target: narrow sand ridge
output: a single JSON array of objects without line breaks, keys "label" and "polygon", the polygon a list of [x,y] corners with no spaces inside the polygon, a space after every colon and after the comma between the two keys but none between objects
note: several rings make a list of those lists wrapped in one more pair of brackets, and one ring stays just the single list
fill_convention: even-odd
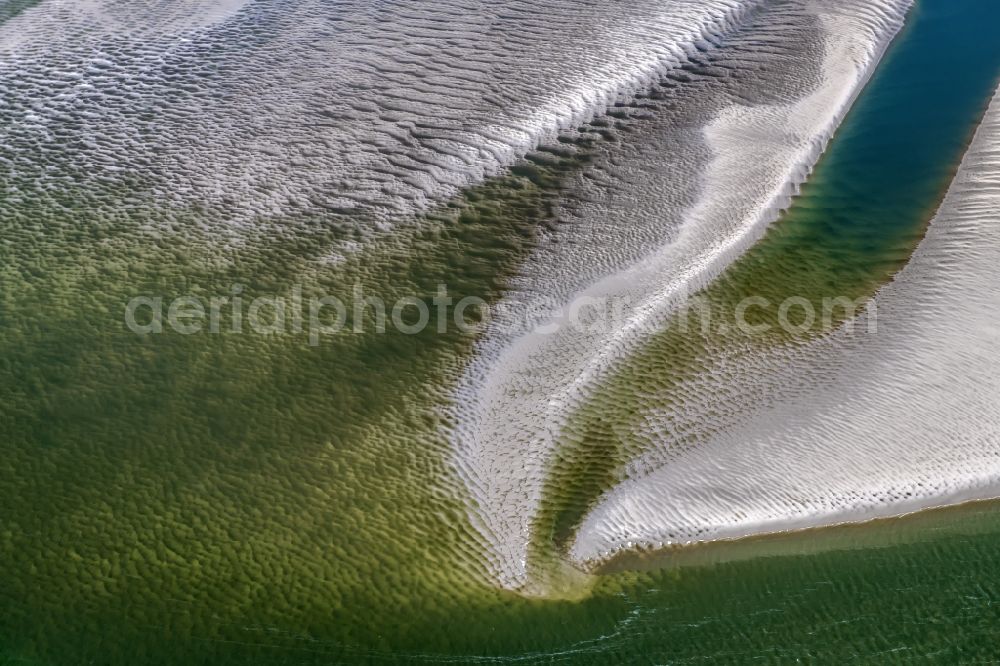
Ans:
[{"label": "narrow sand ridge", "polygon": [[[475,506],[470,516],[484,538],[497,582],[506,588],[525,589],[530,580],[529,545],[550,458],[564,420],[604,375],[669,314],[678,299],[709,282],[758,238],[801,183],[900,26],[909,2],[803,2],[784,3],[774,16],[802,30],[814,26],[821,49],[812,56],[817,82],[806,87],[770,82],[792,98],[776,104],[729,104],[701,121],[703,129],[692,138],[703,150],[687,150],[691,161],[673,165],[661,153],[659,165],[646,156],[645,171],[660,176],[653,189],[653,219],[668,217],[659,237],[646,244],[637,262],[619,256],[617,270],[584,284],[575,294],[530,276],[485,339],[458,392],[455,466],[465,480]],[[513,324],[554,293],[564,302],[587,298],[628,302],[627,317],[614,329],[588,330],[578,327],[520,333]],[[598,276],[616,261],[605,261],[618,245],[612,235],[607,244],[573,255],[576,272]],[[631,227],[621,224],[614,209],[603,209],[624,242]],[[694,197],[696,201],[670,222],[672,206]],[[749,29],[746,43],[769,43]],[[559,275],[575,286],[580,283],[564,272]],[[762,79],[753,86],[767,88],[770,80]],[[696,182],[689,177],[691,171],[702,174]],[[552,267],[543,263],[539,275]],[[678,168],[690,173],[678,177]],[[808,78],[808,63],[801,69]]]},{"label": "narrow sand ridge", "polygon": [[[846,328],[789,355],[764,358],[734,375],[750,389],[753,382],[764,383],[772,389],[771,406],[745,405],[750,417],[699,445],[677,452],[668,462],[609,491],[585,520],[572,547],[571,556],[580,563],[596,563],[623,549],[722,539],[887,517],[969,500],[1000,497],[1000,363],[995,352],[1000,341],[1000,328],[995,315],[1000,299],[1000,278],[995,270],[1000,257],[1000,95],[998,91],[945,199],[910,263],[876,295],[877,331],[859,323],[851,334]],[[712,393],[711,379],[692,389]]]},{"label": "narrow sand ridge", "polygon": [[46,0],[0,25],[0,78],[6,103],[0,113],[0,138],[17,163],[2,162],[0,175],[34,186],[33,197],[74,185],[135,190],[137,181],[150,191],[149,206],[164,204],[205,210],[206,226],[223,229],[267,217],[344,214],[359,234],[411,214],[507,167],[539,143],[602,112],[618,97],[631,94],[740,22],[759,0],[642,0],[626,3],[566,0],[544,2],[455,0],[379,3],[360,0],[333,3],[317,0],[262,2],[188,0],[181,3],[97,0],[75,3]]}]

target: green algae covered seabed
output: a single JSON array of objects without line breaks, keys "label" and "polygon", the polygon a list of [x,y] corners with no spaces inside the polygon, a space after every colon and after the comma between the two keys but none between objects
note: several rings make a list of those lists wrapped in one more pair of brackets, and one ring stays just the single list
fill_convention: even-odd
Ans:
[{"label": "green algae covered seabed", "polygon": [[[305,336],[207,335],[138,337],[122,324],[122,305],[138,294],[240,295],[348,294],[355,284],[385,299],[434,294],[437,286],[495,303],[556,214],[570,178],[588,170],[592,145],[609,139],[600,120],[579,132],[571,149],[543,148],[505,174],[466,189],[449,203],[335,261],[323,261],[331,247],[351,239],[352,227],[327,218],[273,219],[224,244],[202,224],[209,210],[159,208],[149,182],[81,181],[56,193],[33,192],[38,174],[20,173],[19,195],[4,202],[0,253],[0,664],[658,663],[811,659],[827,662],[903,660],[920,656],[941,662],[1000,659],[1000,509],[989,502],[866,525],[620,558],[553,598],[528,598],[493,586],[465,506],[449,490],[447,401],[476,340],[463,332],[334,336],[313,347]],[[922,0],[791,208],[707,293],[722,310],[754,289],[777,301],[791,293],[870,295],[905,263],[922,236],[990,100],[1000,74],[1000,4],[973,0]],[[560,562],[584,514],[633,452],[609,435],[628,428],[651,384],[666,390],[719,338],[680,341],[670,332],[649,341],[575,416],[544,497],[544,527],[531,546],[540,563]]]}]

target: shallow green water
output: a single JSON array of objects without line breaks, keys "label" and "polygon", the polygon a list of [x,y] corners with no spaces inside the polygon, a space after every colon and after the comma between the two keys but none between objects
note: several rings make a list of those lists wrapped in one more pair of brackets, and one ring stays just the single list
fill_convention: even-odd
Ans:
[{"label": "shallow green water", "polygon": [[[198,223],[199,211],[169,214],[133,203],[134,189],[65,194],[74,215],[56,210],[43,192],[13,212],[0,253],[0,382],[3,410],[0,426],[0,663],[97,663],[258,664],[434,662],[605,663],[796,657],[838,660],[934,653],[938,659],[997,656],[1000,513],[989,505],[929,518],[865,527],[864,539],[849,531],[802,552],[819,537],[799,536],[766,552],[662,563],[653,572],[607,575],[580,601],[527,600],[488,587],[463,509],[437,486],[446,475],[439,415],[427,405],[440,402],[471,340],[460,335],[342,337],[311,349],[303,338],[222,335],[137,338],[121,324],[123,303],[136,294],[226,293],[234,282],[247,284],[245,295],[287,293],[293,287],[337,293],[356,280],[388,300],[395,294],[432,293],[440,281],[459,293],[494,298],[532,245],[534,230],[548,219],[559,169],[527,169],[469,192],[454,207],[327,271],[314,262],[347,233],[309,220],[282,220],[218,254]],[[939,196],[1000,71],[1000,46],[990,33],[1000,22],[1000,5],[983,0],[927,0],[848,120],[794,211],[731,276],[727,284],[761,280],[794,267],[802,279],[868,289],[903,261]]]}]

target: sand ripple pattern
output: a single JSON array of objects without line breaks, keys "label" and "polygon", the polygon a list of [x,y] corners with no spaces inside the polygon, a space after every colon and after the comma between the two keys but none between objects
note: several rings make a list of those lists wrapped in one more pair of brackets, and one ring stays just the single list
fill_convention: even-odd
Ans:
[{"label": "sand ripple pattern", "polygon": [[[743,385],[743,395],[754,395],[760,383],[769,387],[768,405],[739,404],[740,385],[704,402],[715,413],[741,408],[748,416],[697,445],[677,452],[663,465],[634,476],[606,494],[580,527],[571,555],[583,564],[600,561],[624,549],[730,538],[898,515],[918,510],[1000,495],[1000,364],[995,353],[1000,336],[995,316],[1000,285],[996,270],[1000,245],[1000,94],[999,90],[943,203],[910,263],[876,295],[878,330],[859,324],[852,334],[846,329],[792,353],[772,354],[742,368],[727,368],[726,381]],[[709,367],[701,384],[687,389],[709,397],[719,388]],[[650,414],[650,428],[656,428],[657,414]]]},{"label": "sand ripple pattern", "polygon": [[15,13],[0,25],[0,141],[4,147],[0,170],[11,195],[86,188],[88,182],[151,194],[150,200],[208,212],[206,226],[238,227],[261,217],[349,213],[358,234],[387,225],[506,167],[540,142],[603,111],[609,103],[638,89],[740,20],[755,0],[643,0],[628,3],[558,0],[548,2],[441,0],[399,3],[241,0],[172,2],[91,0],[80,2],[45,0]]},{"label": "sand ripple pattern", "polygon": [[[628,353],[668,316],[678,300],[709,283],[761,235],[806,176],[902,22],[909,1],[877,2],[788,2],[761,11],[757,21],[720,50],[719,59],[695,68],[695,73],[718,77],[724,84],[701,91],[694,87],[672,103],[688,109],[689,113],[666,113],[669,119],[645,138],[652,143],[647,151],[608,158],[606,173],[612,186],[618,173],[641,190],[622,188],[580,211],[575,229],[583,229],[594,243],[562,243],[557,250],[543,248],[512,300],[528,305],[511,307],[509,319],[523,318],[536,302],[555,297],[563,302],[585,297],[631,304],[624,325],[611,331],[564,327],[554,334],[532,330],[511,334],[510,321],[499,321],[481,345],[457,396],[456,466],[465,479],[476,505],[471,518],[491,547],[490,560],[500,585],[527,590],[532,584],[529,557],[534,525],[551,461],[567,417]],[[753,59],[764,74],[748,80],[738,75],[746,62]],[[791,42],[797,46],[792,55],[782,48]]]}]

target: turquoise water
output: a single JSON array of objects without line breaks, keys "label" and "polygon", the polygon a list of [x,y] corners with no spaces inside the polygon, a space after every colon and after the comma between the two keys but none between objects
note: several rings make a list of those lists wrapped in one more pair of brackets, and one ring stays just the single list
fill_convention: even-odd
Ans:
[{"label": "turquoise water", "polygon": [[[923,655],[937,662],[1000,658],[1000,509],[989,504],[880,524],[717,548],[640,564],[649,571],[608,574],[574,600],[530,600],[488,588],[459,569],[478,556],[462,529],[462,509],[425,487],[439,471],[433,417],[407,400],[412,387],[439,386],[432,380],[467,339],[364,338],[313,350],[294,344],[223,337],[140,341],[105,324],[119,321],[122,295],[134,293],[136,279],[169,290],[228,288],[234,279],[257,276],[261,293],[279,291],[298,278],[296,259],[324,244],[310,237],[262,244],[264,251],[238,253],[233,271],[214,272],[179,255],[198,249],[194,231],[187,247],[152,245],[111,278],[99,270],[73,271],[93,264],[113,271],[114,243],[106,253],[74,229],[92,221],[97,240],[136,233],[125,221],[104,228],[84,211],[69,222],[48,216],[42,232],[18,219],[18,245],[3,247],[5,289],[0,316],[0,385],[3,389],[0,534],[0,663],[77,664],[580,663],[816,660],[882,662]],[[1000,3],[983,0],[924,0],[853,111],[796,206],[757,249],[754,270],[726,278],[733,285],[796,268],[801,279],[865,289],[899,266],[919,237],[1000,75]],[[462,272],[464,293],[494,294],[516,266],[533,233],[526,223],[550,214],[545,197],[523,180],[505,179],[469,193],[470,205],[405,241],[421,260],[408,264],[393,247],[342,270],[408,293]]]},{"label": "turquoise water", "polygon": [[831,240],[848,239],[852,249],[870,252],[873,257],[884,253],[885,237],[905,238],[913,234],[913,210],[929,210],[938,204],[973,132],[992,95],[1000,75],[1000,39],[993,39],[991,27],[1000,25],[1000,5],[982,0],[957,0],[952,2],[918,1],[898,42],[879,68],[867,91],[858,101],[796,207],[819,213],[813,222],[816,236],[824,234]]},{"label": "turquoise water", "polygon": [[903,30],[842,125],[789,212],[741,266],[735,266],[726,279],[737,291],[786,284],[825,295],[845,295],[882,282],[906,261],[947,188],[969,141],[993,94],[1000,76],[1000,40],[991,38],[991,27],[1000,24],[1000,4],[978,0],[937,1],[927,0],[916,3]]}]

